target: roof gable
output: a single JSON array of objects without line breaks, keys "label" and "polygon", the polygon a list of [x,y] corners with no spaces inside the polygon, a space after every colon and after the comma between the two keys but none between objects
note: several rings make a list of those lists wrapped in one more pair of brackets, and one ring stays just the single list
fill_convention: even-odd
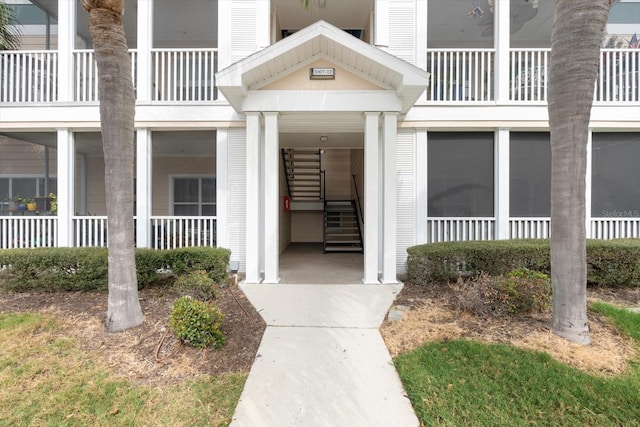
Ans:
[{"label": "roof gable", "polygon": [[243,104],[253,91],[266,88],[271,84],[297,72],[319,61],[326,61],[344,69],[358,78],[361,82],[366,81],[373,87],[393,91],[398,98],[401,113],[405,113],[415,102],[425,89],[428,83],[429,73],[360,40],[324,21],[318,21],[310,26],[216,73],[217,86],[238,113],[243,111]]}]

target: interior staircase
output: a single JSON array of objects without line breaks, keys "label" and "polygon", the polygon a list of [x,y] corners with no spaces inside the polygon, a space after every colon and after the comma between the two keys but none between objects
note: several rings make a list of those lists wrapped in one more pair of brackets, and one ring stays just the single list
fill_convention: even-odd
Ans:
[{"label": "interior staircase", "polygon": [[282,148],[282,154],[288,191],[291,202],[292,210],[295,206],[306,205],[305,209],[317,210],[324,209],[324,252],[363,252],[363,246],[360,221],[354,200],[326,200],[324,196],[324,179],[321,161],[321,150],[315,149],[302,149]]},{"label": "interior staircase", "polygon": [[324,252],[363,252],[363,245],[359,219],[357,214],[355,202],[352,200],[325,200],[324,207]]},{"label": "interior staircase", "polygon": [[289,196],[292,201],[319,201],[322,199],[321,176],[321,152],[317,149],[299,149],[283,148],[282,153]]}]

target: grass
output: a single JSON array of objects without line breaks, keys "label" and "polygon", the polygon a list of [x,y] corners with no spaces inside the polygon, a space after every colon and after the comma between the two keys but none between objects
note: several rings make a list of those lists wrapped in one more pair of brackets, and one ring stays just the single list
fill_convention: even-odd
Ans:
[{"label": "grass", "polygon": [[[535,425],[566,426],[640,426],[640,365],[635,360],[624,374],[613,377],[590,375],[556,361],[545,353],[528,351],[509,346],[459,340],[447,342],[428,343],[415,350],[399,356],[394,362],[418,416],[424,425],[467,426],[503,425],[516,426]],[[640,343],[640,315],[599,302],[593,309],[605,314],[623,332]]]},{"label": "grass", "polygon": [[57,426],[88,425],[118,426],[122,425],[223,426],[229,424],[247,374],[237,374],[219,377],[209,377],[164,387],[139,385],[111,373],[96,354],[81,350],[75,340],[65,337],[64,332],[52,317],[35,314],[0,314],[0,426],[29,425]]}]

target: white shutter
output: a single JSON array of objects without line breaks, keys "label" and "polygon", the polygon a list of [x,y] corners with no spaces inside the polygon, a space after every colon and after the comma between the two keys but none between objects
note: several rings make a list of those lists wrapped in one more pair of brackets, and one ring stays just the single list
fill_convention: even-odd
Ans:
[{"label": "white shutter", "polygon": [[257,39],[258,35],[257,24],[257,2],[263,2],[267,0],[231,0],[230,16],[231,28],[231,38],[230,42],[231,54],[231,63],[234,63],[250,55],[258,50],[258,46]]},{"label": "white shutter", "polygon": [[413,130],[403,131],[399,130],[397,137],[396,167],[397,181],[397,241],[396,245],[397,255],[397,270],[399,274],[406,274],[406,268],[407,248],[416,244],[416,194],[415,133]]},{"label": "white shutter", "polygon": [[229,248],[232,252],[231,259],[240,261],[240,270],[244,272],[246,265],[246,241],[245,236],[246,222],[245,207],[246,199],[245,195],[246,191],[246,134],[245,129],[238,129],[230,128],[228,132],[228,160],[227,169],[228,179],[228,237]]},{"label": "white shutter", "polygon": [[389,27],[388,36],[388,52],[412,64],[416,64],[416,0],[389,0],[389,12],[388,23]]}]

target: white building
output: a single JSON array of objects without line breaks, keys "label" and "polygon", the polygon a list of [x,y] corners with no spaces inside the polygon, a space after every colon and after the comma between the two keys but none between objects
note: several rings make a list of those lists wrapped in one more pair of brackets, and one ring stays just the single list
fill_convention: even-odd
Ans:
[{"label": "white building", "polygon": [[[136,245],[157,248],[197,245],[216,245],[230,248],[248,282],[278,282],[280,253],[293,242],[316,242],[340,240],[338,250],[364,252],[363,282],[392,284],[404,270],[407,246],[436,241],[549,237],[550,157],[546,86],[554,1],[482,0],[478,11],[471,0],[313,0],[308,11],[296,0],[126,0],[125,29],[131,50],[136,105]],[[0,52],[0,228],[0,248],[44,246],[91,246],[106,245],[104,179],[95,67],[85,13],[76,0],[10,0],[20,19],[24,42],[20,51]],[[613,7],[605,45],[596,86],[589,145],[587,235],[594,238],[640,237],[640,109],[640,50],[629,47],[633,33],[640,32],[640,2],[623,0]],[[10,201],[17,196],[32,198],[57,194],[57,216],[43,211],[9,211]],[[358,219],[348,229],[338,227],[351,208]]]}]

